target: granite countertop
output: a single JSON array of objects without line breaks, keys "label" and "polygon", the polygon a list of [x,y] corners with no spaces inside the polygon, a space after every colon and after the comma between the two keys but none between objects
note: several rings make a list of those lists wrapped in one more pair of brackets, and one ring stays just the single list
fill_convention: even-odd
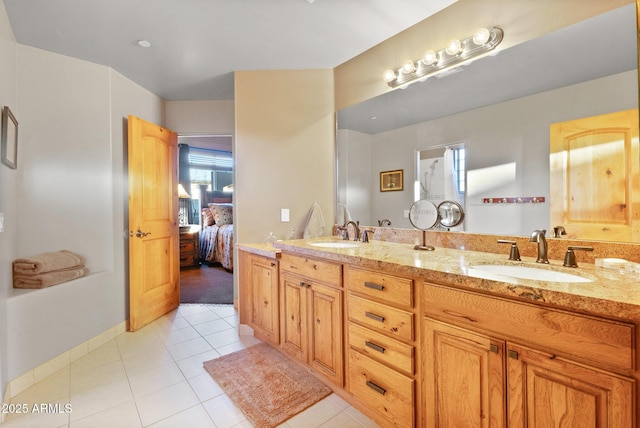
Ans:
[{"label": "granite countertop", "polygon": [[[364,268],[381,269],[386,273],[412,277],[433,283],[478,290],[508,297],[623,319],[640,320],[640,274],[596,267],[592,264],[580,263],[578,268],[567,268],[562,266],[562,261],[551,259],[549,265],[536,263],[535,258],[523,257],[521,262],[508,261],[508,247],[503,254],[498,254],[438,247],[433,251],[417,251],[412,244],[378,241],[367,243],[347,241],[357,246],[350,248],[315,247],[313,243],[333,241],[346,242],[334,237],[321,238],[278,241],[272,246],[264,244],[244,245],[245,249],[270,253],[274,256],[280,250],[307,256],[313,256],[344,263],[354,264]],[[483,264],[516,265],[573,274],[586,278],[590,282],[556,282],[516,278],[483,273],[472,267]]]}]

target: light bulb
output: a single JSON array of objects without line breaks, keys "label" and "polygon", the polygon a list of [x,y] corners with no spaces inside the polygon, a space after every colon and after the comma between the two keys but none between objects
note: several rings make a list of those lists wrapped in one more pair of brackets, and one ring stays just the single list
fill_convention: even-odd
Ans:
[{"label": "light bulb", "polygon": [[395,71],[389,69],[384,72],[383,77],[384,81],[388,83],[392,82],[392,81],[396,80],[397,77]]},{"label": "light bulb", "polygon": [[460,40],[456,39],[452,39],[448,44],[446,48],[445,49],[446,53],[452,56],[460,53],[462,49],[462,45]]},{"label": "light bulb", "polygon": [[408,60],[404,62],[403,61],[402,68],[403,73],[408,74],[413,73],[416,69],[415,63],[413,61],[409,60]]},{"label": "light bulb", "polygon": [[436,64],[438,61],[438,57],[436,52],[432,50],[428,50],[423,56],[422,61],[427,66]]},{"label": "light bulb", "polygon": [[476,30],[473,36],[473,41],[476,45],[481,46],[486,44],[489,40],[491,35],[490,31],[486,28],[478,28],[480,29]]}]

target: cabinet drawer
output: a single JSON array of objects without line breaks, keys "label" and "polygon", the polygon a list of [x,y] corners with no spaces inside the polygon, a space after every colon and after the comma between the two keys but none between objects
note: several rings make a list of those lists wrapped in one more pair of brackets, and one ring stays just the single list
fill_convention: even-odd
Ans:
[{"label": "cabinet drawer", "polygon": [[574,360],[590,362],[593,366],[629,370],[635,369],[634,349],[635,325],[526,303],[517,302],[499,297],[486,295],[425,283],[423,289],[423,307],[425,314],[436,318],[472,328],[495,333],[500,336],[517,339],[553,353],[572,356]]},{"label": "cabinet drawer", "polygon": [[349,389],[354,396],[398,427],[414,427],[414,380],[395,371],[353,350],[349,350]]},{"label": "cabinet drawer", "polygon": [[383,331],[395,337],[401,338],[409,341],[413,341],[413,314],[409,312],[378,303],[349,294],[349,307],[348,312],[350,320],[360,323],[376,330]]},{"label": "cabinet drawer", "polygon": [[411,375],[414,375],[414,347],[390,338],[384,335],[349,322],[349,346],[363,354],[385,363],[393,368],[397,369]]},{"label": "cabinet drawer", "polygon": [[186,241],[181,241],[180,244],[180,251],[183,252],[193,252],[195,249],[195,245],[193,241],[185,242]]},{"label": "cabinet drawer", "polygon": [[346,278],[349,290],[361,294],[377,299],[380,299],[391,304],[395,304],[407,307],[413,307],[413,280],[384,274],[377,272],[348,267]]},{"label": "cabinet drawer", "polygon": [[281,269],[318,280],[338,287],[342,287],[342,265],[316,259],[301,257],[283,253],[280,260],[281,265]]}]

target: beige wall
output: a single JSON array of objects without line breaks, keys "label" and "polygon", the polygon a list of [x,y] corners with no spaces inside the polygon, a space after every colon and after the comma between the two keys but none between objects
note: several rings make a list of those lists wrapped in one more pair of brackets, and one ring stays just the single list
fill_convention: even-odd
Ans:
[{"label": "beige wall", "polygon": [[398,68],[404,60],[420,58],[428,48],[441,48],[452,38],[462,38],[470,36],[478,27],[499,26],[504,30],[504,38],[497,50],[505,49],[574,23],[633,2],[634,0],[565,0],[558,1],[518,0],[459,0],[453,5],[430,17],[335,68],[335,86],[336,110],[341,109],[389,91],[390,89],[382,78],[383,72],[390,68]]},{"label": "beige wall", "polygon": [[235,127],[234,120],[234,100],[210,100],[206,101],[166,101],[166,127],[176,132],[180,135],[203,134],[232,135]]},{"label": "beige wall", "polygon": [[[291,229],[295,229],[295,237],[301,237],[310,208],[315,201],[320,204],[325,221],[325,232],[329,235],[334,216],[335,184],[334,158],[335,136],[335,123],[332,70],[307,70],[303,71],[244,71],[235,73],[235,113],[236,123],[234,152],[236,162],[234,188],[236,236],[238,242],[264,242],[268,233],[272,232],[280,239],[287,238]],[[289,208],[291,221],[283,224],[280,220],[280,208]]]}]

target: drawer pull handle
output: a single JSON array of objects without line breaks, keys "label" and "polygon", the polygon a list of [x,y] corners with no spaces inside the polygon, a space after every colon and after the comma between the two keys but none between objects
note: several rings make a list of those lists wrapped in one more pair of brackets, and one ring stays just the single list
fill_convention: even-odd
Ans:
[{"label": "drawer pull handle", "polygon": [[368,380],[367,379],[366,384],[368,387],[382,395],[384,395],[386,394],[386,390],[383,388],[372,382]]},{"label": "drawer pull handle", "polygon": [[378,352],[383,353],[385,352],[385,348],[381,346],[369,341],[365,341],[365,345],[370,348]]},{"label": "drawer pull handle", "polygon": [[497,345],[493,344],[490,344],[490,352],[498,354],[499,353],[499,349]]},{"label": "drawer pull handle", "polygon": [[379,291],[383,291],[384,290],[384,286],[377,284],[369,282],[364,282],[364,286],[367,288],[374,289]]},{"label": "drawer pull handle", "polygon": [[367,311],[366,313],[365,311],[365,316],[376,321],[378,321],[382,323],[384,323],[385,319],[384,317]]}]

